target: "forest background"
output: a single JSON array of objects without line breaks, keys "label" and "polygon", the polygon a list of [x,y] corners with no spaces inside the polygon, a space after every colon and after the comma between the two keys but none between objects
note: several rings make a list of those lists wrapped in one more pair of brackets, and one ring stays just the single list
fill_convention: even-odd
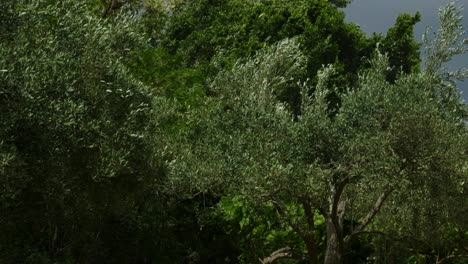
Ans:
[{"label": "forest background", "polygon": [[466,263],[468,251],[468,207],[466,203],[468,163],[467,107],[462,101],[456,80],[467,79],[468,70],[445,68],[453,56],[467,52],[467,40],[463,40],[462,9],[455,2],[440,10],[440,28],[419,43],[414,40],[414,27],[421,19],[420,14],[401,14],[386,34],[366,35],[357,25],[346,22],[342,9],[349,4],[347,0],[293,0],[97,1],[3,0],[0,4],[0,263],[395,263]]}]

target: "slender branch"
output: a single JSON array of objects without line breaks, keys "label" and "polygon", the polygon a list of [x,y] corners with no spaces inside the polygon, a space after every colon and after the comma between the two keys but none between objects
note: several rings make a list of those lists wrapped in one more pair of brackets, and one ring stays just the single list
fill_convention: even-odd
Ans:
[{"label": "slender branch", "polygon": [[[103,13],[102,16],[102,18],[106,18],[113,6],[114,2],[113,0],[110,0],[106,7],[106,8]],[[101,1],[104,3],[105,3],[105,1]]]},{"label": "slender branch", "polygon": [[327,218],[328,216],[328,214],[326,210],[321,207],[318,207],[317,209],[320,213],[320,215],[321,213],[323,217]]},{"label": "slender branch", "polygon": [[351,235],[346,238],[346,242],[350,242],[352,238],[353,238],[362,234],[371,234],[383,236],[394,241],[407,242],[411,240],[412,241],[419,244],[427,244],[423,241],[410,236],[399,236],[386,233],[382,231],[374,230],[362,230],[358,232],[353,232],[352,235]]},{"label": "slender branch", "polygon": [[387,186],[384,191],[379,197],[372,208],[370,212],[364,218],[359,226],[347,237],[346,237],[344,242],[345,244],[345,248],[349,247],[350,244],[354,237],[355,237],[361,234],[375,234],[386,235],[385,233],[378,231],[365,231],[364,229],[371,223],[374,218],[380,211],[385,201],[388,197],[393,191],[393,187]]},{"label": "slender branch", "polygon": [[259,259],[262,264],[269,264],[273,263],[279,259],[282,258],[287,258],[292,257],[292,252],[290,247],[285,247],[277,250],[270,254],[271,255],[267,257],[262,260],[263,259]]},{"label": "slender branch", "polygon": [[460,243],[460,249],[468,253],[468,247],[464,246]]},{"label": "slender branch", "polygon": [[307,200],[303,200],[302,203],[302,204],[306,218],[307,223],[309,227],[309,231],[313,232],[313,231],[315,227],[314,218],[314,214],[312,211],[310,204]]},{"label": "slender branch", "polygon": [[468,255],[451,255],[447,256],[443,258],[442,259],[437,261],[436,264],[443,264],[447,263],[452,260],[455,259],[463,258],[467,258],[468,260]]},{"label": "slender branch", "polygon": [[373,230],[364,230],[357,232],[353,232],[352,236],[354,236],[352,237],[358,236],[362,234],[375,234],[384,236],[388,237],[390,235],[386,233],[381,231]]},{"label": "slender branch", "polygon": [[385,201],[388,197],[393,191],[394,189],[391,187],[386,187],[384,191],[377,200],[374,206],[371,210],[366,216],[361,223],[356,229],[355,231],[358,232],[364,230],[371,222],[377,214],[381,209]]},{"label": "slender branch", "polygon": [[458,239],[458,241],[459,249],[467,253],[468,255],[468,245],[466,245],[463,243],[463,239],[461,239],[465,236],[461,228],[458,231],[459,234],[461,238]]},{"label": "slender branch", "polygon": [[[110,13],[112,11],[120,8],[121,6],[122,8],[123,3],[122,3],[117,0],[110,0],[108,3],[106,8],[102,15],[102,18],[106,18]],[[106,1],[104,0],[101,1],[105,4],[106,4]]]},{"label": "slender branch", "polygon": [[280,215],[299,236],[306,241],[307,239],[307,235],[303,231],[297,224],[291,221],[287,215],[286,211],[282,205],[277,201],[273,199],[271,200],[277,211]]},{"label": "slender branch", "polygon": [[310,202],[307,198],[303,198],[301,201],[303,207],[306,220],[308,227],[308,228],[305,233],[307,237],[304,241],[307,249],[307,253],[309,257],[309,261],[313,263],[317,262],[318,256],[318,244],[314,234],[315,228],[315,221],[314,223],[315,216]]}]

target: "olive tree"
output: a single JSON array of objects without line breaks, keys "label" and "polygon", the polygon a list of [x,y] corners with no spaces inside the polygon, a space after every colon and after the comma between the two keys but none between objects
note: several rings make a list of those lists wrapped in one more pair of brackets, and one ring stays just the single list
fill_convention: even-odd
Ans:
[{"label": "olive tree", "polygon": [[137,17],[126,14],[103,20],[96,16],[87,4],[71,1],[2,1],[0,44],[0,161],[0,263],[50,263],[60,261],[94,262],[99,260],[132,262],[140,257],[139,240],[155,220],[145,223],[151,216],[144,220],[139,215],[149,206],[147,197],[158,177],[148,133],[151,110],[151,90],[133,77],[124,65],[133,50],[144,45],[143,35],[138,33]]},{"label": "olive tree", "polygon": [[[221,191],[240,194],[253,204],[269,204],[275,207],[279,218],[290,226],[303,240],[307,250],[307,258],[310,263],[342,263],[353,241],[364,234],[368,234],[402,237],[406,231],[418,239],[426,238],[444,225],[459,221],[465,207],[462,196],[466,193],[468,136],[466,124],[466,107],[454,92],[456,88],[451,76],[466,77],[466,72],[460,71],[454,74],[444,72],[441,65],[454,54],[466,50],[463,45],[448,49],[458,43],[461,9],[452,4],[441,10],[441,29],[429,49],[426,68],[417,73],[403,74],[393,83],[388,82],[388,57],[377,50],[370,61],[371,67],[359,74],[358,88],[344,92],[328,84],[334,73],[334,66],[324,66],[318,74],[318,84],[313,88],[305,80],[300,80],[307,61],[295,39],[286,39],[260,52],[254,57],[218,74],[211,84],[211,91],[214,96],[206,101],[206,107],[189,112],[186,117],[191,129],[184,130],[174,149],[166,148],[167,164],[175,186],[185,186],[189,192]],[[287,104],[278,100],[278,91],[295,84],[301,92],[301,109],[297,116]],[[319,252],[319,235],[316,228],[317,218],[324,218],[326,226],[326,249],[324,253]],[[339,95],[340,103],[338,108],[328,106],[331,92]],[[451,256],[453,252],[437,252],[438,259]],[[291,253],[280,255],[291,258]],[[345,222],[351,223],[345,229]]]}]

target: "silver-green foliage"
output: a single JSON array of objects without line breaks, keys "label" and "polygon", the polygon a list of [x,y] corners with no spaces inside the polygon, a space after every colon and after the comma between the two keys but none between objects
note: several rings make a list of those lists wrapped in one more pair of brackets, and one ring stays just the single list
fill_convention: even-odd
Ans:
[{"label": "silver-green foliage", "polygon": [[[334,73],[333,66],[325,66],[318,74],[318,83],[315,88],[298,79],[306,61],[294,39],[287,39],[260,52],[257,56],[218,74],[211,86],[217,98],[207,102],[206,112],[196,115],[200,131],[179,147],[184,150],[168,163],[174,178],[186,180],[195,190],[202,191],[221,186],[233,192],[242,194],[254,203],[272,202],[286,204],[292,201],[307,201],[308,205],[331,218],[352,220],[359,224],[354,235],[352,230],[341,243],[345,243],[359,233],[370,228],[381,231],[404,232],[410,230],[418,237],[427,237],[444,229],[447,223],[459,223],[464,209],[463,198],[466,194],[468,134],[466,124],[466,107],[454,91],[453,83],[446,81],[442,66],[453,54],[467,51],[459,46],[453,50],[447,48],[457,44],[460,36],[460,10],[451,4],[441,11],[442,28],[428,49],[427,68],[418,73],[403,75],[393,84],[386,81],[388,66],[387,56],[377,51],[371,61],[371,67],[360,74],[358,88],[339,94],[341,104],[336,113],[330,113],[327,98],[335,89],[326,83]],[[277,92],[283,85],[297,85],[302,95],[301,113],[297,116],[283,103],[277,100]],[[455,77],[464,77],[462,69]],[[452,89],[449,101],[446,89]],[[302,224],[304,220],[288,219]]]},{"label": "silver-green foliage", "polygon": [[[7,141],[32,140],[26,144],[48,145],[39,147],[45,150],[34,159],[40,160],[56,157],[58,163],[65,157],[69,157],[72,150],[84,149],[97,154],[101,157],[92,176],[96,178],[103,176],[112,176],[129,169],[128,160],[143,135],[145,125],[142,123],[148,114],[150,93],[147,88],[131,76],[123,64],[131,49],[137,47],[143,43],[136,29],[135,18],[127,15],[116,18],[119,24],[99,19],[87,12],[84,5],[70,1],[26,1],[15,4],[8,21],[16,21],[16,27],[5,29],[2,36],[5,41],[0,42],[0,95],[2,116],[1,120],[3,145],[7,146]],[[26,135],[20,135],[17,129],[23,129]]]},{"label": "silver-green foliage", "polygon": [[89,243],[83,241],[95,241],[89,250],[97,250],[99,234],[105,227],[102,220],[107,215],[125,211],[131,214],[136,196],[143,192],[143,188],[133,192],[128,192],[138,183],[153,175],[151,148],[147,144],[151,97],[150,90],[133,77],[124,65],[132,50],[141,46],[144,42],[138,31],[135,17],[124,15],[106,20],[99,19],[91,13],[85,4],[74,1],[1,1],[6,11],[1,17],[0,50],[0,113],[0,237],[0,263],[22,262],[29,258],[30,263],[38,263],[38,257],[62,258],[80,250],[80,258],[94,256],[92,252],[80,245]]},{"label": "silver-green foliage", "polygon": [[[437,32],[430,34],[429,28],[423,37],[423,43],[425,47],[425,57],[426,61],[424,71],[432,78],[443,80],[439,83],[446,88],[435,91],[438,97],[442,98],[445,103],[452,101],[452,106],[460,101],[460,94],[455,82],[457,80],[461,81],[468,78],[468,68],[462,68],[452,71],[448,69],[446,63],[450,61],[453,57],[461,54],[465,54],[468,50],[468,39],[461,39],[466,34],[462,24],[462,18],[463,8],[457,5],[455,1],[439,9],[440,27]],[[455,111],[463,111],[461,108]]]},{"label": "silver-green foliage", "polygon": [[453,2],[439,10],[440,22],[441,28],[430,37],[429,29],[423,37],[423,42],[425,45],[425,52],[427,60],[425,70],[430,73],[446,74],[450,77],[461,79],[465,79],[468,78],[468,69],[464,68],[454,72],[448,72],[444,65],[447,62],[457,55],[466,53],[468,50],[468,39],[461,40],[465,33],[462,23],[462,17],[463,9],[461,6],[457,6],[455,2]]}]

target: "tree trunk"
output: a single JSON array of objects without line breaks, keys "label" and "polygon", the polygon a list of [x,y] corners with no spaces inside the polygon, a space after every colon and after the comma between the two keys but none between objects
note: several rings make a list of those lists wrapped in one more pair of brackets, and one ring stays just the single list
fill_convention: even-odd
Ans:
[{"label": "tree trunk", "polygon": [[318,249],[316,241],[313,237],[305,240],[305,244],[307,249],[308,262],[311,264],[318,264]]},{"label": "tree trunk", "polygon": [[[341,235],[341,230],[338,230],[330,217],[327,217],[326,221],[327,237],[327,245],[325,255],[325,259],[324,264],[339,264],[343,263],[343,243]],[[339,229],[342,227],[338,227]]]},{"label": "tree trunk", "polygon": [[318,249],[317,240],[314,233],[315,233],[315,216],[309,201],[306,199],[302,199],[302,201],[301,201],[304,211],[308,228],[304,234],[303,238],[307,249],[307,254],[309,261],[310,264],[318,264]]}]

